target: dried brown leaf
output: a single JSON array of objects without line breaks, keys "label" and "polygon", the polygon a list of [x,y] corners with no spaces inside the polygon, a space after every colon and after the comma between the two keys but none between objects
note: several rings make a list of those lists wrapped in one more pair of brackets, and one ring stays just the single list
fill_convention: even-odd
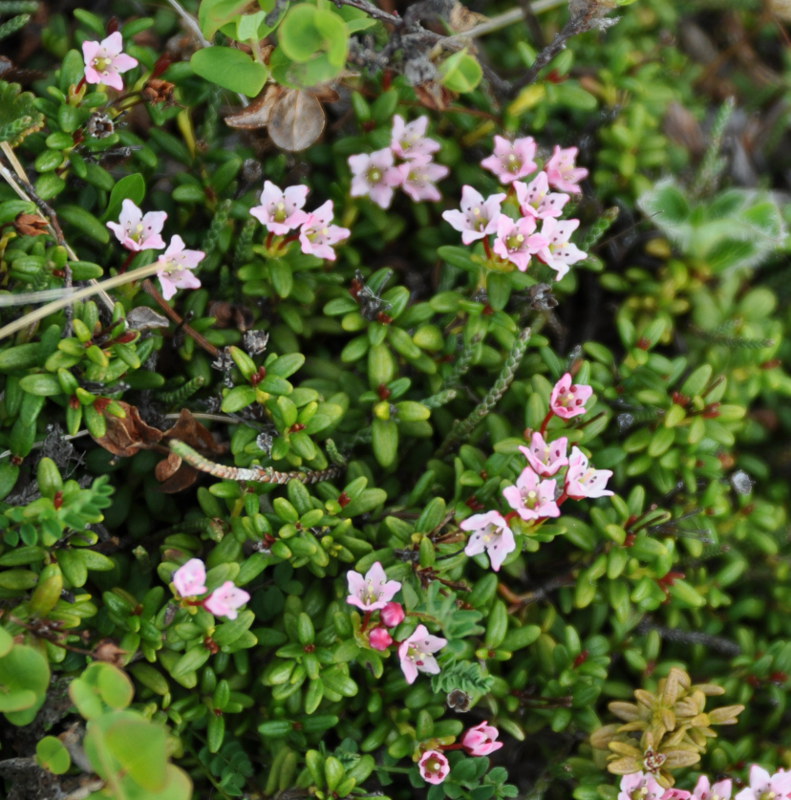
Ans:
[{"label": "dried brown leaf", "polygon": [[126,416],[122,418],[109,413],[105,414],[106,432],[103,437],[93,437],[98,444],[116,456],[127,457],[134,455],[142,449],[152,449],[163,439],[163,432],[149,425],[142,420],[137,407],[122,401],[116,401],[124,409]]},{"label": "dried brown leaf", "polygon": [[271,139],[278,147],[293,152],[305,150],[317,140],[323,131],[326,120],[322,105],[312,92],[299,89],[287,89],[283,95],[275,101],[269,117],[268,128]]}]

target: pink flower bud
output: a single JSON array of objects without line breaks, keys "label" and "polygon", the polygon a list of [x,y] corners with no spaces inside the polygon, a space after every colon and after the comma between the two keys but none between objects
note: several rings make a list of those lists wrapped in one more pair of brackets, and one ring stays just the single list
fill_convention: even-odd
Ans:
[{"label": "pink flower bud", "polygon": [[400,624],[405,619],[405,612],[401,604],[397,602],[390,602],[380,611],[380,618],[382,623],[387,627],[392,628]]},{"label": "pink flower bud", "polygon": [[370,632],[369,639],[371,647],[377,650],[384,651],[393,643],[392,637],[386,629],[382,627],[377,627]]},{"label": "pink flower bud", "polygon": [[504,746],[502,742],[495,741],[499,735],[498,729],[485,721],[468,730],[464,735],[462,739],[462,744],[464,748],[470,755],[477,756],[486,756]]}]

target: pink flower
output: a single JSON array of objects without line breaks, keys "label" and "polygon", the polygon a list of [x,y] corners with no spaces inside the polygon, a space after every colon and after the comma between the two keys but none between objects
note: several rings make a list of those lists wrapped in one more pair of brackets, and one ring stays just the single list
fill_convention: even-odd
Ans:
[{"label": "pink flower", "polygon": [[503,258],[515,264],[520,271],[526,271],[532,256],[547,246],[547,239],[542,235],[534,233],[536,226],[535,218],[530,216],[515,221],[503,213],[498,219],[496,231],[497,235],[493,247],[494,252]]},{"label": "pink flower", "polygon": [[92,41],[87,41],[82,44],[82,48],[85,65],[85,82],[92,84],[104,84],[119,91],[123,89],[123,81],[120,74],[134,68],[139,63],[136,59],[122,52],[123,42],[121,33],[116,31],[100,42]]},{"label": "pink flower", "polygon": [[643,771],[622,776],[620,784],[620,792],[618,796],[618,800],[660,800],[665,790],[651,774],[644,774]]},{"label": "pink flower", "polygon": [[717,782],[712,786],[707,776],[701,775],[697,782],[692,794],[696,800],[730,800],[732,792],[732,781],[729,779]]},{"label": "pink flower", "polygon": [[501,193],[490,195],[485,201],[479,192],[469,185],[464,185],[462,191],[461,210],[450,210],[443,212],[442,216],[453,228],[462,233],[462,242],[467,245],[492,233],[496,230],[501,211],[501,203],[507,194]]},{"label": "pink flower", "polygon": [[198,288],[201,284],[199,279],[191,272],[205,256],[203,251],[185,249],[184,243],[179,235],[174,235],[164,253],[159,259],[161,269],[156,273],[161,283],[163,296],[167,301],[175,294],[177,288]]},{"label": "pink flower", "polygon": [[380,562],[375,562],[368,571],[364,577],[359,573],[351,570],[347,572],[347,580],[349,592],[347,603],[351,604],[366,612],[375,610],[384,609],[394,596],[401,588],[401,583],[395,580],[389,581]]},{"label": "pink flower", "polygon": [[503,490],[503,495],[508,503],[519,515],[523,520],[535,520],[560,516],[560,510],[555,501],[556,487],[556,481],[550,479],[539,481],[539,477],[529,465],[522,472],[517,480],[516,485],[510,486]]},{"label": "pink flower", "polygon": [[250,600],[250,595],[245,591],[235,586],[232,581],[226,581],[222,586],[217,589],[205,600],[203,604],[206,609],[216,616],[225,616],[232,620],[238,618],[237,609]]},{"label": "pink flower", "polygon": [[470,756],[486,756],[504,746],[502,742],[495,741],[499,735],[498,729],[485,721],[468,730],[464,735],[461,743]]},{"label": "pink flower", "polygon": [[353,176],[350,193],[352,197],[368,196],[383,209],[389,208],[395,189],[401,182],[401,172],[394,167],[393,151],[389,148],[385,148],[368,154],[351,155],[348,160]]},{"label": "pink flower", "polygon": [[528,185],[521,181],[514,181],[513,184],[522,214],[527,216],[531,215],[541,219],[549,217],[560,217],[563,208],[570,198],[568,194],[556,193],[549,192],[548,178],[546,172],[541,171]]},{"label": "pink flower", "polygon": [[436,163],[424,156],[406,162],[398,166],[402,182],[401,187],[410,197],[413,201],[418,202],[424,200],[437,201],[441,200],[441,195],[434,183],[443,178],[449,173],[448,167]]},{"label": "pink flower", "polygon": [[570,241],[571,234],[579,226],[579,220],[575,219],[560,221],[554,218],[544,218],[541,234],[545,239],[545,243],[538,252],[538,258],[558,273],[556,280],[561,280],[569,270],[569,266],[587,257],[587,253],[582,251]]},{"label": "pink flower", "polygon": [[575,167],[575,161],[578,151],[576,147],[561,149],[559,145],[555,145],[553,154],[544,166],[550,186],[559,190],[576,194],[581,192],[578,183],[588,176],[588,169]]},{"label": "pink flower", "polygon": [[405,613],[403,607],[400,603],[394,602],[388,602],[380,612],[380,619],[383,624],[390,628],[397,626],[405,619]]},{"label": "pink flower", "polygon": [[486,552],[489,557],[491,566],[494,571],[498,571],[508,554],[517,549],[514,536],[506,521],[498,511],[493,510],[482,514],[474,515],[461,522],[460,529],[472,532],[464,551],[466,555],[471,556]]},{"label": "pink flower", "polygon": [[381,651],[385,651],[393,643],[393,639],[389,632],[384,627],[377,627],[370,632],[369,641],[372,648]]},{"label": "pink flower", "polygon": [[533,432],[530,447],[519,446],[519,449],[527,459],[533,470],[540,476],[549,477],[555,474],[564,466],[568,465],[567,450],[568,441],[565,436],[550,443],[546,442],[540,432]]},{"label": "pink flower", "polygon": [[271,181],[266,180],[260,198],[261,205],[251,208],[250,213],[255,217],[272,233],[276,235],[284,235],[303,224],[308,215],[303,209],[309,190],[307,186],[297,185],[288,187],[283,191]]},{"label": "pink flower", "polygon": [[161,232],[167,216],[166,212],[149,212],[143,215],[141,210],[135,205],[133,201],[127,198],[123,199],[119,222],[108,222],[106,226],[113,231],[121,244],[129,250],[137,252],[149,249],[160,249],[165,247],[165,243],[161,236]]},{"label": "pink flower", "polygon": [[589,467],[588,458],[574,445],[569,460],[569,466],[565,480],[565,493],[573,499],[594,498],[613,495],[613,492],[605,488],[607,482],[614,472],[610,470],[596,470]]},{"label": "pink flower", "polygon": [[336,260],[336,254],[331,246],[349,237],[350,233],[348,229],[331,224],[333,216],[333,201],[328,200],[320,207],[307,215],[300,229],[299,236],[302,252],[332,261]]},{"label": "pink flower", "polygon": [[401,116],[396,114],[393,119],[393,125],[391,137],[391,149],[394,154],[404,159],[412,159],[426,157],[430,159],[432,154],[440,149],[440,143],[425,136],[429,120],[425,115],[407,124]]},{"label": "pink flower", "polygon": [[172,579],[178,593],[182,597],[189,597],[205,593],[208,590],[205,584],[206,574],[204,563],[200,559],[192,558],[175,571]]},{"label": "pink flower", "polygon": [[677,788],[668,788],[659,800],[688,800],[692,796],[690,791]]},{"label": "pink flower", "polygon": [[742,790],[735,796],[735,800],[765,800],[770,797],[774,800],[787,800],[791,794],[791,772],[780,770],[771,775],[763,768],[755,764],[750,767],[750,786]]},{"label": "pink flower", "polygon": [[444,754],[435,750],[429,750],[424,753],[419,762],[421,777],[428,783],[435,784],[439,784],[443,782],[449,773],[450,769],[448,760]]},{"label": "pink flower", "polygon": [[499,179],[501,183],[506,184],[530,174],[538,168],[534,159],[536,152],[536,143],[532,137],[519,138],[512,142],[502,136],[494,136],[495,145],[493,155],[488,157],[481,162],[481,166],[493,172]]},{"label": "pink flower", "polygon": [[425,625],[419,624],[413,634],[401,643],[398,649],[398,654],[400,661],[400,665],[408,684],[412,684],[416,679],[420,671],[429,674],[437,674],[441,671],[434,654],[448,643],[446,639],[429,634]]},{"label": "pink flower", "polygon": [[567,373],[554,385],[550,398],[550,406],[553,413],[560,418],[569,419],[586,412],[585,403],[591,397],[593,390],[589,385],[577,384],[571,385],[571,374]]}]

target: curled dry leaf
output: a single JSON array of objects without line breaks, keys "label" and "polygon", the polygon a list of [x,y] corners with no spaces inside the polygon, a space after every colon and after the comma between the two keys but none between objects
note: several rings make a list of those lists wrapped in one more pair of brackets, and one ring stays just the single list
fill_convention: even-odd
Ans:
[{"label": "curled dry leaf", "polygon": [[120,417],[110,414],[105,414],[106,426],[106,434],[101,437],[93,437],[96,442],[105,449],[117,456],[128,457],[136,454],[142,449],[152,449],[162,440],[163,432],[156,428],[147,424],[141,417],[137,407],[122,401],[117,402],[124,409],[126,416]]}]

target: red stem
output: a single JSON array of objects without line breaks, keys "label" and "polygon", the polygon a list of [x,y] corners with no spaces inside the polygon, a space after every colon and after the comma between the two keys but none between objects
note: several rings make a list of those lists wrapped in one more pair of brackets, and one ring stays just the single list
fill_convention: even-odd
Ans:
[{"label": "red stem", "polygon": [[484,237],[483,242],[484,247],[486,255],[489,260],[493,259],[493,254],[490,243],[488,237]]},{"label": "red stem", "polygon": [[539,432],[543,438],[546,431],[548,425],[550,421],[554,415],[554,410],[550,409],[543,421]]},{"label": "red stem", "polygon": [[119,274],[122,274],[126,272],[137,252],[135,251],[130,251],[128,254],[119,271]]}]

